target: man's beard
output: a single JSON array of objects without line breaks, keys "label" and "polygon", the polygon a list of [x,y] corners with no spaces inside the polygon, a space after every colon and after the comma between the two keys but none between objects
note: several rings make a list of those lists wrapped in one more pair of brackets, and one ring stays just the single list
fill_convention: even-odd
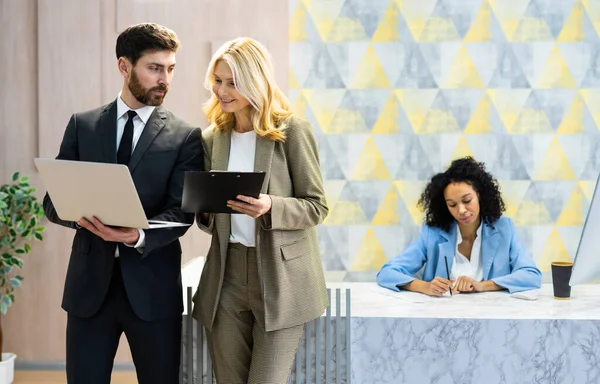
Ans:
[{"label": "man's beard", "polygon": [[[161,105],[168,91],[168,86],[164,85],[160,85],[149,89],[144,88],[141,84],[136,74],[135,70],[133,70],[130,80],[128,84],[128,88],[137,101],[145,105],[152,106],[157,106]],[[153,93],[158,90],[161,90],[165,92],[161,94]]]}]

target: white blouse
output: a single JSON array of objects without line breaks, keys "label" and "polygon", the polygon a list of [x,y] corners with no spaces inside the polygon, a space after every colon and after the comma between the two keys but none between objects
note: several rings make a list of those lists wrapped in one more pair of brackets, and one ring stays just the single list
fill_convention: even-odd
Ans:
[{"label": "white blouse", "polygon": [[467,276],[477,281],[482,281],[483,277],[483,274],[481,258],[481,241],[482,223],[477,230],[475,240],[472,247],[470,260],[459,252],[458,247],[462,242],[462,236],[458,227],[457,230],[457,237],[454,261],[451,272],[451,279],[456,279],[460,276]]}]

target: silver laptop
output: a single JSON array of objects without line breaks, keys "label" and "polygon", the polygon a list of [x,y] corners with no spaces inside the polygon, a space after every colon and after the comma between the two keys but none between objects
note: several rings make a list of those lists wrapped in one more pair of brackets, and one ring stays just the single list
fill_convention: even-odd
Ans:
[{"label": "silver laptop", "polygon": [[58,215],[62,220],[77,221],[83,217],[87,218],[96,217],[103,223],[107,225],[132,228],[151,229],[182,226],[187,226],[191,224],[152,220],[147,219],[127,165],[103,163],[35,158],[34,161]]}]

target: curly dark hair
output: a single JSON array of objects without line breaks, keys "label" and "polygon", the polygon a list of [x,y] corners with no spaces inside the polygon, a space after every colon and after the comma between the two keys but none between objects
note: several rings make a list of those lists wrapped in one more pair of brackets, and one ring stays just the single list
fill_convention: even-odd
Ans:
[{"label": "curly dark hair", "polygon": [[418,202],[418,206],[425,210],[425,222],[428,226],[440,228],[448,232],[451,225],[455,220],[447,207],[444,196],[444,190],[450,183],[465,182],[472,186],[478,195],[480,207],[480,216],[483,222],[491,226],[500,218],[505,210],[505,205],[502,198],[498,182],[486,170],[483,162],[477,162],[473,157],[466,157],[452,161],[450,166],[445,172],[436,174],[426,186]]}]

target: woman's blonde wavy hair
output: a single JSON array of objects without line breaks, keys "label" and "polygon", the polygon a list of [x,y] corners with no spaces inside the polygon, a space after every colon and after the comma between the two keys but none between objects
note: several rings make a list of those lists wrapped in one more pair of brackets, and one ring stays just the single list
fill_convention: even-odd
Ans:
[{"label": "woman's blonde wavy hair", "polygon": [[235,86],[238,92],[249,101],[252,108],[251,113],[251,120],[254,130],[259,136],[276,141],[285,141],[284,127],[282,122],[292,114],[290,103],[275,82],[273,66],[270,55],[264,46],[255,40],[247,37],[241,37],[230,41],[221,46],[213,56],[207,70],[204,84],[206,89],[211,91],[211,98],[204,104],[203,109],[209,122],[214,125],[214,129],[229,132],[234,125],[235,117],[233,113],[222,112],[218,98],[212,91],[212,87],[215,80],[214,73],[216,65],[220,60],[224,60],[229,66],[232,72]]}]

